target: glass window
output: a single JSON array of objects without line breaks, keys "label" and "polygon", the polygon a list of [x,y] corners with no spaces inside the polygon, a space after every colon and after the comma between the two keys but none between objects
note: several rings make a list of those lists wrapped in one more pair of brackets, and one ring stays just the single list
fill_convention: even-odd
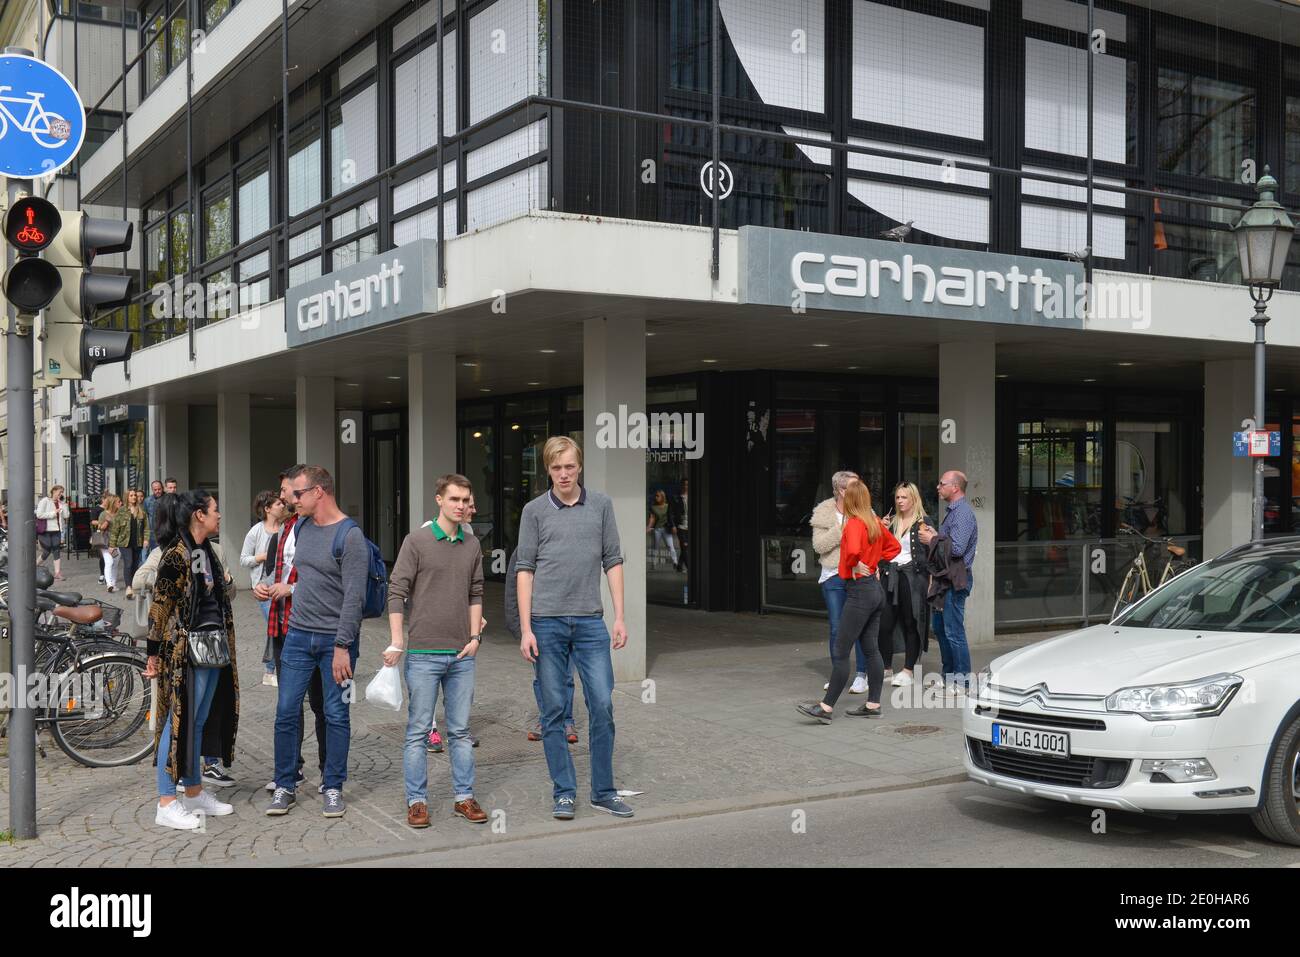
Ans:
[{"label": "glass window", "polygon": [[183,275],[190,267],[190,235],[188,211],[187,207],[183,206],[171,214],[170,221],[171,228],[170,245],[170,267],[171,275]]},{"label": "glass window", "polygon": [[231,315],[234,304],[234,288],[231,283],[231,269],[226,269],[209,276],[206,281],[206,294],[205,313],[209,320],[223,319]]},{"label": "glass window", "polygon": [[222,20],[233,5],[233,0],[206,0],[204,11],[204,22],[209,30]]},{"label": "glass window", "polygon": [[489,555],[493,547],[495,527],[497,523],[495,491],[496,479],[494,460],[494,433],[492,425],[484,424],[460,426],[460,463],[462,474],[469,479],[473,486],[476,511],[473,527],[484,548],[484,571],[488,574],[491,566]]},{"label": "glass window", "polygon": [[1149,537],[1187,533],[1188,483],[1184,468],[1183,428],[1178,420],[1161,419],[1152,421],[1121,420],[1116,422],[1115,473],[1115,499],[1116,523],[1128,524]]},{"label": "glass window", "polygon": [[343,268],[372,257],[378,254],[378,239],[377,234],[371,233],[334,248],[331,252],[333,269]]},{"label": "glass window", "polygon": [[238,242],[243,243],[268,230],[270,226],[270,201],[268,159],[264,156],[241,169],[238,174]]},{"label": "glass window", "polygon": [[319,277],[321,273],[321,263],[319,257],[314,257],[290,268],[288,284],[291,288]]},{"label": "glass window", "polygon": [[173,10],[180,10],[172,20],[169,27],[170,45],[170,67],[174,69],[184,63],[187,53],[190,40],[188,22],[188,0],[180,0],[172,5]]},{"label": "glass window", "polygon": [[1021,420],[1017,427],[1018,480],[1017,485],[1017,536],[1022,539],[1045,540],[1098,537],[1101,533],[1101,508],[1104,426],[1100,420],[1043,417]]},{"label": "glass window", "polygon": [[[939,477],[938,458],[939,434],[939,417],[937,413],[912,412],[900,414],[900,480],[915,484],[920,492],[925,509],[930,516],[936,516],[938,512],[937,482]],[[892,488],[886,491],[892,494]]]},{"label": "glass window", "polygon": [[475,13],[470,22],[469,73],[470,123],[477,123],[530,95],[545,94],[547,90],[545,40],[539,33],[546,23],[537,0],[500,0]]},{"label": "glass window", "polygon": [[331,195],[336,195],[377,175],[377,143],[378,139],[376,101],[376,89],[373,84],[330,109],[329,116],[331,169],[330,174]]},{"label": "glass window", "polygon": [[[434,43],[398,65],[394,74],[394,123],[395,159],[399,162],[435,145],[437,141],[437,47]],[[449,31],[445,34],[443,57],[443,126],[445,135],[454,134],[456,127],[456,31]]]},{"label": "glass window", "polygon": [[1300,634],[1300,556],[1292,552],[1263,555],[1248,554],[1233,558],[1208,562],[1189,571],[1139,604],[1119,622],[1128,627],[1197,631]]},{"label": "glass window", "polygon": [[145,231],[145,265],[146,285],[151,289],[159,283],[165,282],[171,277],[167,267],[166,230],[166,223],[161,223]]},{"label": "glass window", "polygon": [[239,274],[241,282],[248,280],[255,276],[268,272],[270,267],[270,251],[263,251],[255,255],[245,259],[239,263]]},{"label": "glass window", "polygon": [[147,49],[143,60],[146,94],[155,89],[167,75],[167,50],[163,38],[162,40],[164,16],[160,11],[148,19],[143,31],[143,42]]},{"label": "glass window", "polygon": [[293,133],[290,140],[289,171],[289,215],[295,215],[318,204],[321,200],[321,158],[318,122],[313,119]]},{"label": "glass window", "polygon": [[1239,179],[1243,161],[1256,156],[1256,94],[1253,88],[1162,66],[1158,72],[1157,165],[1161,171],[1235,182]]},{"label": "glass window", "polygon": [[333,217],[331,221],[331,236],[335,238],[342,237],[377,224],[378,220],[378,201],[373,199],[366,202]]},{"label": "glass window", "polygon": [[289,256],[292,261],[300,257],[320,248],[322,240],[321,238],[322,230],[319,224],[309,229],[290,237]]},{"label": "glass window", "polygon": [[232,248],[231,198],[229,184],[225,184],[208,194],[204,201],[204,259],[210,259],[224,254]]},{"label": "glass window", "polygon": [[1286,100],[1285,123],[1285,170],[1283,184],[1284,189],[1292,193],[1300,192],[1300,97],[1288,96]]},{"label": "glass window", "polygon": [[236,142],[236,159],[241,162],[251,158],[259,151],[267,147],[269,140],[266,121],[258,121],[247,130],[242,133]]}]

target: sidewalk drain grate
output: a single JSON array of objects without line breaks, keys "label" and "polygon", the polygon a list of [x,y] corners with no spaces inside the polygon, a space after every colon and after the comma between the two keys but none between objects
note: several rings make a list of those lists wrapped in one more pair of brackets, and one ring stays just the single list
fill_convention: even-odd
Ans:
[{"label": "sidewalk drain grate", "polygon": [[916,736],[937,733],[942,731],[941,727],[930,725],[904,725],[894,729],[896,733],[909,736]]}]

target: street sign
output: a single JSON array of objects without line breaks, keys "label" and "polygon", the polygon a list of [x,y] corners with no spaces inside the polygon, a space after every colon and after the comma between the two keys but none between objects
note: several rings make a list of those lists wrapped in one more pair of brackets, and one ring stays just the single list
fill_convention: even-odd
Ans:
[{"label": "street sign", "polygon": [[56,172],[74,159],[82,144],[86,128],[84,106],[74,86],[60,71],[33,57],[19,54],[0,54],[0,174],[13,178],[24,179],[48,175]]},{"label": "street sign", "polygon": [[1277,457],[1281,455],[1281,433],[1277,431],[1268,431],[1257,430],[1233,432],[1233,457]]}]

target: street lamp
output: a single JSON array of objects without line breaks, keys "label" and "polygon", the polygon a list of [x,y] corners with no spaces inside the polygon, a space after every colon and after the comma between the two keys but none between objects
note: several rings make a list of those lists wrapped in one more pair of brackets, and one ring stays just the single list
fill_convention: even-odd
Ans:
[{"label": "street lamp", "polygon": [[[1255,340],[1254,413],[1256,430],[1265,427],[1265,327],[1267,323],[1266,304],[1281,281],[1290,245],[1294,236],[1295,225],[1285,209],[1274,199],[1278,184],[1265,165],[1264,175],[1255,185],[1259,198],[1232,228],[1237,242],[1243,282],[1249,286],[1251,295],[1255,302]],[[1252,540],[1263,539],[1263,512],[1264,500],[1263,483],[1264,463],[1262,458],[1255,463],[1252,511]]]}]

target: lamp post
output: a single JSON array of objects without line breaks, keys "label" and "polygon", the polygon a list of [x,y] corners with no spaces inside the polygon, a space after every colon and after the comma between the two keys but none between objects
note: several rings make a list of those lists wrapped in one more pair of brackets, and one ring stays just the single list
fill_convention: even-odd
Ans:
[{"label": "lamp post", "polygon": [[[1268,321],[1266,304],[1280,283],[1296,226],[1285,210],[1274,198],[1278,185],[1265,165],[1264,174],[1255,187],[1259,198],[1232,228],[1237,244],[1243,282],[1248,285],[1255,304],[1255,314],[1252,320],[1255,327],[1254,413],[1256,430],[1265,427],[1265,327]],[[1255,464],[1252,509],[1252,540],[1263,539],[1264,463],[1261,457]]]}]

